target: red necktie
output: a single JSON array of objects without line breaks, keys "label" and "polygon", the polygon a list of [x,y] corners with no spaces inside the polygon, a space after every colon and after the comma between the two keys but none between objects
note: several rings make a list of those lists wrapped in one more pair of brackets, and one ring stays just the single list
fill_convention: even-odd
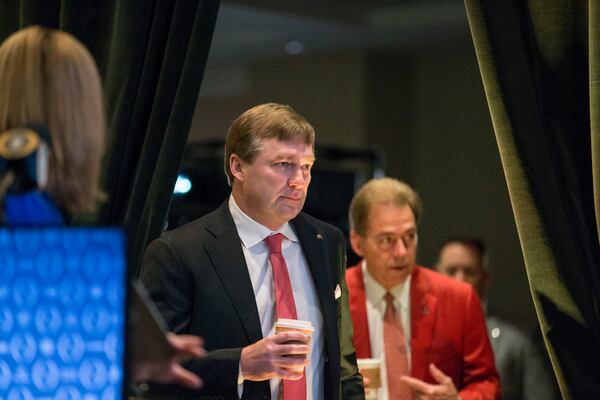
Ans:
[{"label": "red necktie", "polygon": [[[281,251],[281,243],[284,237],[281,233],[277,233],[264,239],[269,249],[269,259],[272,265],[275,288],[276,300],[276,312],[278,318],[298,319],[293,295],[293,291],[290,280],[286,263]],[[306,400],[306,376],[303,372],[303,377],[299,380],[282,380],[283,384],[283,400]]]},{"label": "red necktie", "polygon": [[387,305],[383,323],[384,327],[384,344],[387,374],[388,398],[391,400],[407,400],[412,399],[411,389],[400,381],[401,376],[405,375],[409,375],[408,360],[405,337],[401,321],[396,315],[393,303],[393,297],[388,291],[384,297]]}]

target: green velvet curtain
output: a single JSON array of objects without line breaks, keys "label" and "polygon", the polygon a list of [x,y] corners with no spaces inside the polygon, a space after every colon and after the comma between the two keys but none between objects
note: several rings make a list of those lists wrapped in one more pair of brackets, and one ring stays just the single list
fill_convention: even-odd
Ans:
[{"label": "green velvet curtain", "polygon": [[599,238],[600,216],[600,88],[599,84],[600,40],[600,3],[594,0],[588,2],[571,0],[465,0],[469,22],[513,208],[533,299],[548,351],[564,398],[583,399],[600,398],[600,251]]},{"label": "green velvet curtain", "polygon": [[0,3],[0,41],[23,26],[38,24],[68,31],[84,43],[95,57],[104,81],[110,136],[104,167],[104,187],[109,197],[99,216],[99,224],[124,225],[129,235],[131,267],[131,275],[137,275],[140,258],[148,241],[158,236],[162,230],[191,122],[206,62],[220,0],[20,0],[6,1]]}]

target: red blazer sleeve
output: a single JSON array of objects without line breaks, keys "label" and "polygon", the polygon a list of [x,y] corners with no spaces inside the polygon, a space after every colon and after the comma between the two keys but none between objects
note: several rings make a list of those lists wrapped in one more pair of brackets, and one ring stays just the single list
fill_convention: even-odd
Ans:
[{"label": "red blazer sleeve", "polygon": [[485,321],[479,298],[475,290],[471,289],[467,301],[467,314],[464,320],[465,326],[464,330],[463,359],[463,371],[462,388],[460,391],[460,395],[463,400],[493,400],[501,398],[501,393],[500,380],[495,367],[495,363],[487,332]]}]

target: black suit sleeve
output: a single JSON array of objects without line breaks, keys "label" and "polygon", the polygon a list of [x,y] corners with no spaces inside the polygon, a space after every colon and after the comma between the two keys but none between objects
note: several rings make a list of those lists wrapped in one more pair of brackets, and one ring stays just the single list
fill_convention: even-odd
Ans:
[{"label": "black suit sleeve", "polygon": [[[191,323],[195,285],[195,277],[188,267],[178,259],[178,254],[169,241],[162,239],[157,239],[150,244],[146,251],[143,262],[142,279],[152,299],[156,304],[170,330],[176,333],[197,334],[191,327]],[[209,351],[203,359],[189,361],[184,366],[201,377],[204,382],[204,387],[199,391],[193,393],[178,387],[170,386],[155,386],[151,389],[159,398],[168,393],[169,398],[200,398],[214,394],[223,395],[227,398],[238,398],[237,389],[240,356],[242,347]]]},{"label": "black suit sleeve", "polygon": [[142,274],[141,278],[150,296],[158,308],[170,329],[176,333],[189,333],[189,329],[194,288],[194,278],[192,272],[180,262],[175,251],[169,242],[163,239],[156,239],[150,244],[145,253],[143,261]]}]

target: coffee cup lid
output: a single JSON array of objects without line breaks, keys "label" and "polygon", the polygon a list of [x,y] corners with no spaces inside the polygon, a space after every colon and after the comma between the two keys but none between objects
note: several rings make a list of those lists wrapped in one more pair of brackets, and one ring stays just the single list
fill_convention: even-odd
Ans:
[{"label": "coffee cup lid", "polygon": [[275,324],[277,326],[279,326],[299,329],[304,330],[308,330],[312,332],[314,331],[314,327],[312,325],[310,321],[297,320],[293,319],[279,318]]},{"label": "coffee cup lid", "polygon": [[378,366],[381,364],[381,360],[378,358],[358,358],[356,363],[360,366],[368,367],[369,366]]}]

